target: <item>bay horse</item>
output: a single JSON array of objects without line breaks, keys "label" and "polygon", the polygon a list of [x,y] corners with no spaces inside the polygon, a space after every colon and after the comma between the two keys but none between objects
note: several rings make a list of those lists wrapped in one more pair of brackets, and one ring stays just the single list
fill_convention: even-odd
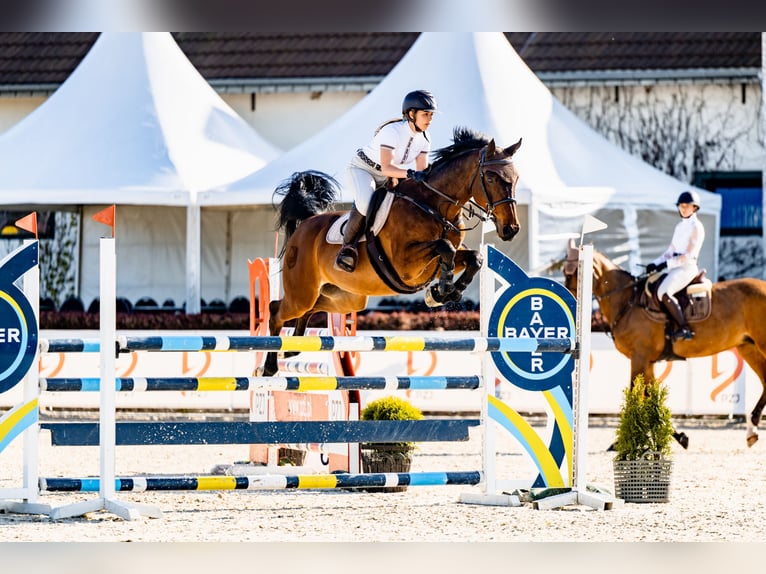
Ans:
[{"label": "bay horse", "polygon": [[[766,281],[753,278],[742,278],[712,283],[710,313],[707,318],[689,323],[696,335],[690,340],[672,341],[672,352],[676,359],[709,356],[734,347],[762,382],[763,391],[747,421],[746,445],[751,446],[759,439],[757,429],[766,401]],[[641,373],[646,381],[654,380],[654,364],[667,356],[665,325],[650,318],[645,308],[640,305],[638,298],[646,278],[636,278],[594,248],[593,265],[593,294],[610,329],[616,348],[631,361],[631,383]],[[571,241],[564,266],[565,286],[575,294],[577,287],[577,250]],[[681,432],[674,437],[686,448],[688,441]]]},{"label": "bay horse", "polygon": [[[515,190],[519,176],[512,160],[522,141],[503,149],[487,136],[466,128],[454,128],[452,145],[434,151],[425,183],[406,178],[398,183],[386,222],[378,233],[379,247],[374,260],[388,259],[390,269],[383,279],[371,261],[368,250],[373,238],[369,232],[354,272],[348,273],[334,266],[339,245],[327,242],[328,229],[346,212],[331,211],[337,192],[337,182],[325,174],[315,171],[297,172],[274,191],[283,197],[278,208],[278,229],[285,229],[285,243],[281,254],[283,299],[269,302],[269,332],[277,337],[286,321],[296,319],[294,336],[302,336],[310,318],[315,312],[348,313],[365,309],[369,296],[384,296],[421,291],[438,278],[427,291],[426,301],[431,307],[458,300],[482,265],[480,253],[463,245],[465,233],[464,210],[494,222],[496,233],[504,241],[513,240],[520,228],[516,207]],[[262,372],[265,377],[277,373],[277,354],[271,351],[267,356]]]}]

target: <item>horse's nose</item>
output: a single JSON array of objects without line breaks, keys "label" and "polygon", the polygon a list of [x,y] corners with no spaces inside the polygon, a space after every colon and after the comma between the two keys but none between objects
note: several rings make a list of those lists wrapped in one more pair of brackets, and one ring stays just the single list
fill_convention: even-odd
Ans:
[{"label": "horse's nose", "polygon": [[503,226],[501,236],[504,241],[508,241],[512,239],[516,236],[520,229],[519,225],[507,224]]}]

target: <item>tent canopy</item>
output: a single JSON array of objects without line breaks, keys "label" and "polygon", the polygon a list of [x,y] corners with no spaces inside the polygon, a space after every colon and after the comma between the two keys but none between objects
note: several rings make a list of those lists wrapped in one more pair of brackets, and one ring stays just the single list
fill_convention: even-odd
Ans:
[{"label": "tent canopy", "polygon": [[[525,64],[502,33],[436,33],[423,33],[399,63],[371,93],[331,125],[251,175],[230,184],[200,194],[200,205],[270,205],[274,188],[294,171],[320,169],[344,182],[346,166],[355,150],[369,140],[378,124],[399,114],[402,98],[411,89],[428,89],[434,93],[439,109],[429,130],[434,149],[450,144],[454,127],[465,126],[494,137],[499,145],[507,146],[522,138],[523,144],[514,158],[520,173],[518,202],[528,205],[527,253],[522,255],[530,269],[545,263],[566,246],[562,235],[576,231],[586,213],[604,216],[603,209],[620,211],[620,230],[614,233],[625,236],[618,243],[636,249],[643,245],[643,257],[656,256],[671,239],[676,197],[691,186],[667,175],[614,145],[564,107]],[[709,215],[708,234],[716,236],[707,243],[709,262],[714,268],[721,197],[700,189],[704,213]],[[641,211],[664,211],[663,228],[649,231],[640,224]],[[353,199],[345,189],[341,200],[348,203]],[[607,241],[616,247],[618,236]]]},{"label": "tent canopy", "polygon": [[[118,226],[117,237],[121,252],[132,256],[119,258],[118,292],[150,292],[167,283],[169,270],[180,268],[175,281],[185,282],[186,312],[200,311],[201,255],[201,217],[195,194],[237,180],[259,169],[280,153],[224,102],[188,60],[169,33],[103,33],[70,76],[48,100],[0,137],[0,204],[26,206],[85,205],[181,206],[186,208],[186,225],[166,216],[161,227],[149,229],[141,223],[155,215],[146,206],[143,216],[133,217],[131,226]],[[80,263],[80,294],[87,297],[97,293],[97,252],[88,234],[83,232],[83,259]]]},{"label": "tent canopy", "polygon": [[47,101],[0,137],[0,204],[84,204],[189,205],[191,194],[239,179],[260,168],[281,152],[262,138],[219,97],[184,55],[169,33],[103,33],[70,76]]}]

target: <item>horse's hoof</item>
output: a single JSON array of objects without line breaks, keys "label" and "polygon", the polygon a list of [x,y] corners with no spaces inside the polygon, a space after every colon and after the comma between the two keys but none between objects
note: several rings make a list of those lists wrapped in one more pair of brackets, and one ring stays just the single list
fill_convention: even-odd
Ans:
[{"label": "horse's hoof", "polygon": [[613,443],[609,445],[609,446],[606,450],[606,452],[613,452],[616,450],[615,445],[615,443]]},{"label": "horse's hoof", "polygon": [[257,366],[254,372],[254,376],[259,377],[263,377],[264,375],[264,367],[262,366]]},{"label": "horse's hoof", "polygon": [[432,308],[441,306],[445,303],[437,300],[434,296],[433,292],[436,287],[431,287],[426,290],[424,296],[424,301],[427,306]]},{"label": "horse's hoof", "polygon": [[752,434],[754,435],[747,436],[746,440],[747,442],[747,447],[751,447],[758,441],[759,437],[757,434]]},{"label": "horse's hoof", "polygon": [[681,445],[684,450],[688,449],[689,442],[689,438],[688,437],[685,433],[681,432],[682,433],[674,433],[674,435],[673,435],[677,442]]}]

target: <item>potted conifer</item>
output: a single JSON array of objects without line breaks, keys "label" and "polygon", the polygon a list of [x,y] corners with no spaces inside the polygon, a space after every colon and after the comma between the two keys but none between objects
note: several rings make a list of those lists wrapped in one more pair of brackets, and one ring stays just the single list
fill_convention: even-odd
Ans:
[{"label": "potted conifer", "polygon": [[[415,444],[410,442],[400,442],[398,443],[364,443],[360,445],[363,473],[405,473],[410,471]],[[419,420],[423,419],[422,411],[403,398],[393,396],[389,396],[370,401],[361,412],[361,420]],[[395,487],[369,487],[365,489],[371,492],[401,492],[406,490],[407,486]]]},{"label": "potted conifer", "polygon": [[668,391],[664,385],[655,380],[646,382],[641,374],[634,379],[632,385],[624,390],[624,398],[619,417],[616,440],[614,447],[616,454],[614,462],[615,495],[627,502],[668,502],[672,464],[670,457],[673,432],[671,413],[666,404]]}]

